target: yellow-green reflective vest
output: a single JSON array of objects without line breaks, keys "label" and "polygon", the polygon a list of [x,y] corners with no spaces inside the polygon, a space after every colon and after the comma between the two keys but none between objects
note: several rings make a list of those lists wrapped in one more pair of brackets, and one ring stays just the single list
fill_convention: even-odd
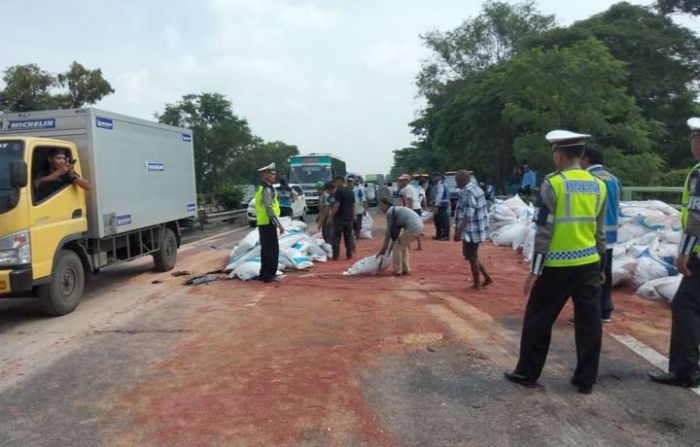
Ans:
[{"label": "yellow-green reflective vest", "polygon": [[553,174],[547,178],[556,198],[556,207],[553,214],[548,219],[552,226],[552,238],[547,256],[545,260],[545,266],[554,267],[565,267],[591,264],[600,260],[596,245],[597,217],[605,203],[606,195],[606,189],[603,182],[585,170],[579,169],[572,169]]},{"label": "yellow-green reflective vest", "polygon": [[[685,185],[682,196],[681,224],[684,231],[686,229],[689,209],[695,211],[700,210],[700,196],[691,196],[690,186],[690,180],[694,172],[700,169],[700,164],[698,164],[691,169],[686,179]],[[700,244],[696,244],[691,253],[697,253],[700,257]]]},{"label": "yellow-green reflective vest", "polygon": [[[256,219],[258,226],[266,225],[270,224],[270,216],[268,216],[266,208],[263,202],[263,193],[265,186],[264,184],[260,184],[256,192],[255,197]],[[277,194],[273,187],[269,186],[272,188],[272,208],[276,217],[280,217],[280,207]]]}]

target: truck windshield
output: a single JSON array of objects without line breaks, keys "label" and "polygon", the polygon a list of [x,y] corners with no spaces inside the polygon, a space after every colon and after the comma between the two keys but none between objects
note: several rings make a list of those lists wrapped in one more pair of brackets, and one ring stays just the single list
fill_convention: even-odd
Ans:
[{"label": "truck windshield", "polygon": [[19,190],[11,186],[10,177],[10,162],[23,159],[24,155],[24,144],[20,141],[0,141],[0,214],[8,211],[16,206],[19,194]]},{"label": "truck windshield", "polygon": [[291,167],[290,179],[290,183],[305,184],[311,184],[320,181],[326,182],[332,180],[331,167],[332,166],[306,165],[304,166],[295,166]]}]

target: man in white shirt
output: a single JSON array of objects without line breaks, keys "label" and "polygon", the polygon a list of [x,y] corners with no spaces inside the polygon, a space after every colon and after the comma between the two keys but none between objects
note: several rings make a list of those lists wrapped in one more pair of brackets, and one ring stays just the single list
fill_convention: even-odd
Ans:
[{"label": "man in white shirt", "polygon": [[[420,198],[418,191],[414,186],[410,184],[411,176],[408,174],[403,174],[398,178],[399,190],[400,190],[399,197],[400,206],[402,206],[413,210],[418,216],[422,216],[422,210]],[[416,238],[418,245],[417,249],[422,250],[421,238],[419,234]]]}]

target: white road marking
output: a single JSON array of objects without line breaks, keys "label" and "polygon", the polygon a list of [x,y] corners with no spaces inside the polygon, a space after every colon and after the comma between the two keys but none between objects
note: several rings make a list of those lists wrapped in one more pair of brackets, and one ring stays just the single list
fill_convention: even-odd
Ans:
[{"label": "white road marking", "polygon": [[[668,359],[658,352],[632,336],[627,335],[609,334],[609,335],[647,361],[663,371],[667,371],[668,365]],[[700,388],[691,388],[691,391],[700,396]]]}]

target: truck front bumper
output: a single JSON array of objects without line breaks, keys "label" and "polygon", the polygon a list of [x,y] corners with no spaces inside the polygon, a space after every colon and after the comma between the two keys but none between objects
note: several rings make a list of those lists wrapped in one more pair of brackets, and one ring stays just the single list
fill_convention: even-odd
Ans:
[{"label": "truck front bumper", "polygon": [[19,268],[21,269],[7,270],[0,270],[0,295],[7,295],[12,294],[12,295],[24,293],[31,291],[33,287],[33,276],[31,268]]}]

